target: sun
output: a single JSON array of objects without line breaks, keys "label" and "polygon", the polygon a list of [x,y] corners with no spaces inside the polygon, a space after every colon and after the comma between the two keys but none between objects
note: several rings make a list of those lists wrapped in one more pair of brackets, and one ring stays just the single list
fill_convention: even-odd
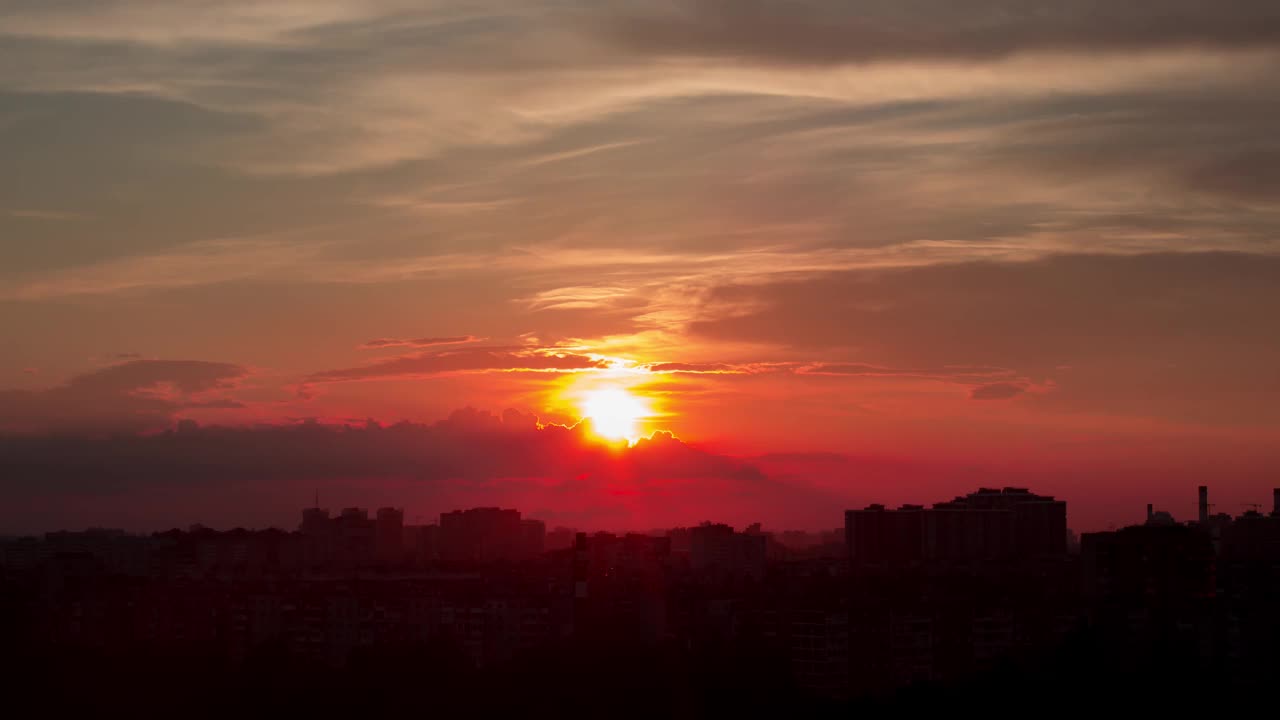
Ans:
[{"label": "sun", "polygon": [[649,415],[649,410],[642,400],[622,389],[613,388],[590,391],[583,396],[582,407],[583,416],[590,421],[593,431],[601,437],[610,440],[626,440],[632,444],[639,438],[638,421]]}]

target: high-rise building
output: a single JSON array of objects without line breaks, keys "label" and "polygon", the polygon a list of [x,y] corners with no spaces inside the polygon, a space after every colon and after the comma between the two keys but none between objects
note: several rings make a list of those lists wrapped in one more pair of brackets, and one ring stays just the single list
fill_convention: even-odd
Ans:
[{"label": "high-rise building", "polygon": [[1080,537],[1085,590],[1091,597],[1116,602],[1126,602],[1149,609],[1160,608],[1169,603],[1188,602],[1213,594],[1213,547],[1208,532],[1195,525],[1177,525],[1149,524],[1133,526],[1110,532],[1085,533]]},{"label": "high-rise building", "polygon": [[492,507],[453,511],[440,514],[440,558],[446,562],[461,563],[488,562],[514,559],[520,555],[524,531],[519,511]]},{"label": "high-rise building", "polygon": [[317,534],[327,530],[330,519],[330,515],[329,510],[316,507],[304,509],[302,513],[302,521],[299,529],[305,534]]},{"label": "high-rise building", "polygon": [[377,510],[375,525],[375,556],[378,563],[383,565],[398,564],[403,560],[404,548],[403,542],[404,516],[403,509],[385,507]]},{"label": "high-rise building", "polygon": [[302,537],[302,554],[304,567],[311,568],[327,567],[332,564],[334,549],[334,527],[329,510],[316,507],[303,509],[300,530]]},{"label": "high-rise building", "polygon": [[372,564],[375,556],[375,521],[369,518],[367,510],[359,508],[345,508],[336,520],[335,547],[335,556],[337,564],[344,568],[366,567]]},{"label": "high-rise building", "polygon": [[572,566],[574,626],[577,631],[589,634],[625,628],[630,637],[642,636],[654,641],[665,636],[668,621],[667,582],[670,568],[671,546],[669,538],[630,533],[623,536],[605,532],[591,534],[577,533],[571,557]]},{"label": "high-rise building", "polygon": [[544,537],[544,550],[551,551],[568,549],[573,546],[577,531],[570,528],[558,527],[553,530],[547,532]]},{"label": "high-rise building", "polygon": [[897,566],[922,562],[925,557],[925,517],[923,507],[918,505],[904,505],[897,510],[888,510],[883,504],[873,504],[862,510],[846,510],[846,538],[851,560],[856,564],[881,564]]},{"label": "high-rise building", "polygon": [[546,536],[546,527],[544,522],[534,519],[523,519],[521,524],[522,528],[520,555],[530,557],[543,554]]},{"label": "high-rise building", "polygon": [[691,545],[690,554],[690,566],[696,570],[715,568],[735,574],[742,574],[758,578],[764,576],[768,535],[736,533],[732,527],[722,524],[705,523],[691,529],[690,536]]},{"label": "high-rise building", "polygon": [[403,540],[405,551],[413,563],[420,565],[429,565],[439,560],[439,526],[435,524],[427,525],[412,525],[404,527]]},{"label": "high-rise building", "polygon": [[925,508],[919,505],[904,505],[894,511],[876,503],[864,509],[846,511],[846,541],[851,562],[856,566],[900,566],[922,564],[959,564],[1024,559],[1059,557],[1066,554],[1066,503],[1049,496],[1036,495],[1023,488],[1006,487],[1002,489],[981,488],[976,492]]}]

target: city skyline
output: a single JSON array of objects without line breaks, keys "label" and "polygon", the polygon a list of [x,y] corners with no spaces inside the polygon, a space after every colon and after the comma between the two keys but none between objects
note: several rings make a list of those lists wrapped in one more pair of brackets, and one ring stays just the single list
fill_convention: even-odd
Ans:
[{"label": "city skyline", "polygon": [[[152,528],[127,528],[98,525],[36,529],[23,532],[6,532],[0,527],[0,538],[75,532],[121,532],[145,535],[184,528],[221,532],[247,530],[251,532],[296,530],[306,532],[308,522],[337,523],[343,518],[358,517],[364,522],[375,523],[368,513],[375,512],[379,520],[385,514],[394,515],[399,526],[407,529],[438,528],[449,518],[477,512],[513,513],[517,521],[538,523],[543,535],[558,533],[616,533],[660,536],[671,531],[711,525],[734,527],[734,523],[724,524],[724,518],[711,517],[665,526],[660,525],[625,527],[574,525],[566,518],[564,523],[515,508],[496,505],[465,507],[460,506],[425,512],[400,504],[326,503],[317,488],[310,502],[299,511],[295,506],[292,519],[259,527],[235,522],[220,526],[199,521],[166,523]],[[816,537],[835,531],[847,531],[851,517],[903,512],[922,512],[921,518],[932,513],[966,507],[973,502],[986,503],[983,497],[1025,497],[1032,501],[1042,501],[1061,508],[1060,531],[1055,533],[1069,540],[1089,532],[1111,531],[1134,524],[1135,518],[1148,522],[1204,525],[1230,522],[1231,518],[1248,516],[1251,512],[1280,517],[1280,488],[1270,488],[1268,502],[1218,503],[1209,501],[1209,486],[1199,485],[1196,503],[1177,503],[1191,507],[1191,512],[1180,513],[1154,502],[1145,503],[1145,515],[1136,514],[1143,508],[1129,508],[1120,522],[1101,528],[1078,528],[1071,523],[1065,500],[1039,495],[1024,487],[982,487],[957,495],[951,500],[885,502],[883,498],[874,499],[863,506],[849,507],[832,516],[841,521],[835,525],[800,527],[771,524],[759,518],[737,524],[758,533],[781,536],[792,534]],[[1018,542],[1025,545],[1029,542],[1024,538]],[[302,520],[295,522],[300,511]]]},{"label": "city skyline", "polygon": [[[801,712],[825,715],[852,708],[948,706],[997,693],[1018,712],[1047,693],[1059,707],[1096,707],[1098,699],[1078,690],[1108,688],[1112,707],[1232,708],[1235,698],[1269,687],[1275,670],[1277,554],[1280,550],[1280,487],[1274,488],[1269,512],[1216,513],[1211,487],[1196,489],[1197,519],[1179,523],[1149,503],[1143,518],[1121,529],[1072,535],[1066,528],[1067,503],[1025,487],[983,488],[930,504],[845,510],[843,531],[811,536],[708,522],[651,534],[549,530],[515,509],[491,507],[443,512],[437,525],[410,525],[399,508],[303,508],[297,531],[218,531],[200,526],[137,536],[103,528],[0,541],[0,623],[15,646],[0,659],[7,676],[47,690],[72,681],[80,692],[43,694],[59,707],[137,701],[140,676],[150,701],[219,687],[198,709],[218,715],[221,702],[261,710],[276,703],[293,708],[352,703],[368,715],[399,714],[429,689],[430,705],[491,715],[504,705],[577,711],[616,702],[619,693],[645,688],[627,703],[630,716],[648,717],[680,708],[683,715]],[[1172,677],[1193,684],[1186,696],[1162,692]]]},{"label": "city skyline", "polygon": [[[1068,526],[1067,502],[1020,487],[982,487],[949,500],[888,506],[881,502],[844,510],[841,528],[815,531],[765,527],[757,521],[738,532],[733,526],[712,520],[676,527],[623,532],[628,537],[683,537],[683,550],[698,554],[698,531],[705,538],[751,536],[798,551],[828,543],[833,532],[840,535],[846,553],[842,558],[856,568],[962,563],[993,564],[1068,556],[1078,553],[1081,535],[1113,535],[1115,530],[1078,533]],[[150,534],[155,538],[184,533],[207,536],[294,536],[303,542],[305,563],[348,570],[361,566],[394,567],[404,562],[406,554],[425,554],[428,561],[467,565],[532,560],[545,552],[572,548],[576,537],[618,537],[616,530],[552,526],[515,508],[477,507],[441,511],[430,523],[421,515],[407,516],[405,508],[348,506],[335,509],[321,505],[318,492],[312,504],[301,509],[296,531],[278,527],[217,529],[195,522],[184,531],[176,527]],[[1141,523],[1128,522],[1125,528],[1187,526],[1217,542],[1226,528],[1257,519],[1280,519],[1280,487],[1271,488],[1271,504],[1246,503],[1240,513],[1225,512],[1211,498],[1209,485],[1196,487],[1196,519],[1180,520],[1149,502]],[[120,539],[131,536],[120,528],[89,527],[82,531],[65,529],[43,533],[45,542],[63,543],[74,538]],[[361,557],[337,561],[338,556],[354,552]],[[694,569],[711,564],[694,559]],[[28,537],[16,539],[23,544],[39,539]]]}]

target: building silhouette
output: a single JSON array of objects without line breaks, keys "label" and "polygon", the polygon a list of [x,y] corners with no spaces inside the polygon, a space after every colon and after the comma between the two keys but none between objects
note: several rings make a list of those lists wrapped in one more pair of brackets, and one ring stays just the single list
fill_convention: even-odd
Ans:
[{"label": "building silhouette", "polygon": [[375,558],[380,565],[395,565],[401,563],[404,559],[404,509],[385,507],[377,511],[375,523]]},{"label": "building silhouette", "polygon": [[845,513],[846,546],[852,565],[899,567],[922,564],[959,564],[1059,558],[1067,553],[1066,503],[1049,496],[1040,496],[1021,488],[1006,487],[1002,489],[985,488],[926,508],[921,505],[905,505],[893,511],[878,503],[861,510],[850,510]]},{"label": "building silhouette", "polygon": [[761,578],[765,571],[768,536],[760,534],[737,533],[730,525],[705,523],[690,529],[690,560],[692,569],[696,571],[708,571],[713,569],[732,574]]},{"label": "building silhouette", "polygon": [[346,569],[365,567],[372,565],[375,557],[376,537],[376,528],[375,521],[369,517],[368,510],[361,508],[351,507],[344,509],[336,519],[336,534],[335,561],[338,567]]},{"label": "building silhouette", "polygon": [[439,561],[439,524],[428,524],[426,525],[406,525],[403,529],[403,542],[406,558],[413,566],[429,566]]},{"label": "building silhouette", "polygon": [[519,510],[488,507],[441,513],[439,528],[439,553],[443,562],[467,564],[517,560],[541,552],[545,536],[545,525],[539,521],[523,521]]},{"label": "building silhouette", "polygon": [[644,534],[576,533],[570,546],[556,533],[550,550],[545,525],[508,508],[475,508],[442,513],[439,524],[405,526],[399,509],[304,509],[297,531],[191,528],[142,536],[100,529],[0,540],[0,618],[17,662],[79,681],[110,676],[97,693],[141,672],[154,675],[170,667],[193,688],[241,688],[259,678],[264,687],[282,676],[322,698],[328,683],[350,680],[361,703],[371,688],[417,690],[422,682],[476,712],[499,692],[517,708],[530,693],[551,688],[573,699],[607,686],[584,712],[602,708],[624,688],[667,688],[675,698],[705,692],[719,711],[726,697],[755,698],[767,687],[792,711],[862,702],[892,702],[898,694],[971,692],[974,698],[1060,698],[1094,687],[1135,691],[1216,678],[1245,689],[1269,688],[1280,669],[1280,490],[1268,511],[1210,515],[1206,486],[1194,521],[1182,522],[1150,505],[1134,526],[1082,535],[1078,554],[1067,551],[1066,503],[1019,488],[985,489],[932,505],[847,511],[845,557],[825,533],[777,533],[807,552],[767,552],[773,535],[754,524],[743,532],[715,523]]}]

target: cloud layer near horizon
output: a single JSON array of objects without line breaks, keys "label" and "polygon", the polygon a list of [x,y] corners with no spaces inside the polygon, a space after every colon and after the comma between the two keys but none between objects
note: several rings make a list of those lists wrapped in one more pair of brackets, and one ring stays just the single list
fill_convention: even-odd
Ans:
[{"label": "cloud layer near horizon", "polygon": [[[508,409],[501,417],[467,407],[432,425],[401,423],[384,427],[376,423],[336,426],[313,423],[235,428],[206,427],[185,420],[175,431],[144,435],[0,435],[0,499],[12,507],[68,507],[82,513],[84,503],[147,502],[156,495],[174,500],[188,512],[194,497],[210,503],[205,514],[222,518],[235,516],[224,500],[213,499],[234,487],[234,503],[280,523],[298,509],[281,498],[305,498],[310,488],[344,488],[347,495],[377,496],[394,484],[401,494],[398,501],[443,510],[449,502],[476,504],[496,492],[504,505],[530,503],[545,516],[635,524],[645,517],[666,521],[683,514],[663,504],[686,503],[684,514],[692,520],[717,496],[723,509],[764,508],[761,494],[776,498],[785,491],[749,463],[691,447],[668,433],[657,432],[632,446],[604,443],[592,437],[586,426],[539,425],[537,417]],[[6,529],[34,523],[6,518]]]}]

